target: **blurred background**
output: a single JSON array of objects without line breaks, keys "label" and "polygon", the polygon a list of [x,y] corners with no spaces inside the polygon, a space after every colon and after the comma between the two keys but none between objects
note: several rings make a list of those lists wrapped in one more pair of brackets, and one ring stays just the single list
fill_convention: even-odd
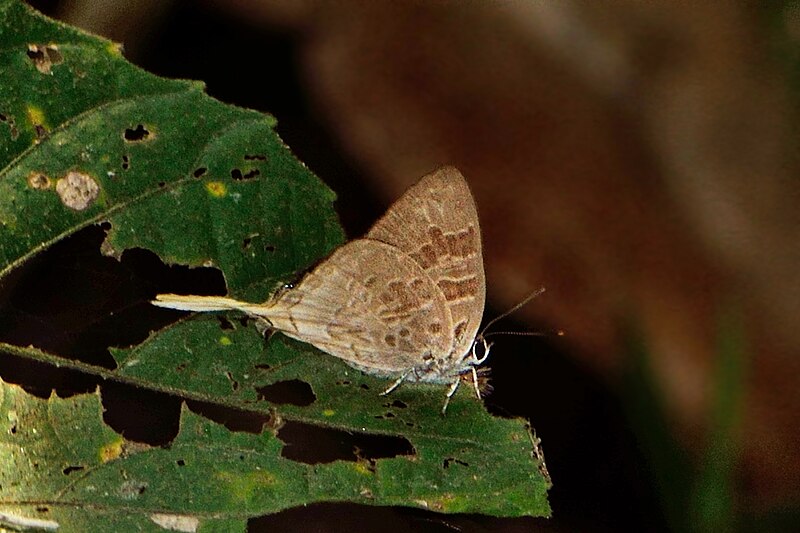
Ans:
[{"label": "blurred background", "polygon": [[621,2],[415,2],[313,1],[43,0],[30,3],[48,15],[122,43],[126,58],[157,75],[202,80],[214,98],[276,115],[279,133],[297,156],[338,193],[337,209],[350,238],[359,236],[408,185],[443,163],[460,167],[476,196],[484,238],[490,318],[542,285],[548,291],[515,314],[502,328],[546,332],[545,338],[499,338],[490,361],[495,392],[486,402],[496,413],[528,417],[541,438],[552,480],[553,518],[504,520],[475,516],[439,516],[414,510],[321,504],[251,521],[251,530],[367,531],[420,530],[440,531],[797,530],[800,522],[800,203],[797,113],[800,89],[800,11],[794,2],[747,3]]}]

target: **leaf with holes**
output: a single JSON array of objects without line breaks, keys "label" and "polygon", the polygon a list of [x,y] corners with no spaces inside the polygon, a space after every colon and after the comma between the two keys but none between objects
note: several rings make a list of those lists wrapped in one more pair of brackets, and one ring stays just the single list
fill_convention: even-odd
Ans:
[{"label": "leaf with holes", "polygon": [[[15,361],[29,361],[45,372],[67,369],[100,383],[114,381],[145,391],[159,391],[199,405],[255,414],[266,425],[256,434],[232,431],[183,407],[178,435],[163,449],[126,440],[103,421],[100,393],[41,399],[5,382],[0,390],[0,460],[5,466],[0,473],[0,524],[15,528],[60,526],[58,531],[220,528],[243,531],[248,518],[311,502],[346,501],[377,505],[417,506],[437,511],[482,513],[499,516],[549,516],[546,470],[533,432],[523,420],[493,418],[465,387],[456,394],[444,419],[438,414],[445,391],[439,386],[409,383],[385,398],[378,395],[389,383],[352,369],[340,361],[278,334],[265,341],[248,321],[235,314],[183,317],[148,305],[155,292],[138,297],[137,314],[156,314],[168,325],[124,347],[102,346],[107,359],[102,365],[88,356],[91,341],[72,331],[46,327],[46,317],[34,320],[23,310],[28,294],[9,296],[25,277],[57,294],[87,294],[32,275],[31,266],[78,233],[94,227],[104,254],[123,262],[137,252],[173,265],[213,267],[223,274],[228,293],[243,300],[262,301],[277,284],[291,279],[343,242],[332,204],[335,196],[293,156],[274,131],[275,121],[269,116],[223,104],[208,97],[199,83],[160,79],[125,62],[116,45],[48,20],[16,0],[0,0],[0,69],[6,74],[0,93],[0,376],[30,385],[40,373],[18,374]],[[52,335],[77,339],[74,351],[52,348]],[[79,301],[63,303],[63,316],[81,315]],[[19,324],[42,334],[27,338],[11,332]]]}]

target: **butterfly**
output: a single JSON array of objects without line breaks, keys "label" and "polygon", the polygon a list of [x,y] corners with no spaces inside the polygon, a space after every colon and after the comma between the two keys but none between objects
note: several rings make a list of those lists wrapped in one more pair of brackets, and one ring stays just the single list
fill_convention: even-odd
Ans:
[{"label": "butterfly", "polygon": [[347,242],[310,271],[295,286],[277,292],[262,304],[242,302],[226,297],[159,294],[152,303],[158,306],[187,311],[238,310],[258,319],[261,326],[314,346],[366,373],[396,380],[381,394],[388,394],[404,382],[422,382],[450,384],[442,410],[444,413],[463,376],[471,374],[477,397],[481,397],[476,369],[488,356],[491,346],[478,332],[484,309],[486,289],[479,222],[474,199],[462,174],[454,167],[443,167],[425,176],[405,192],[372,227],[364,237]]}]

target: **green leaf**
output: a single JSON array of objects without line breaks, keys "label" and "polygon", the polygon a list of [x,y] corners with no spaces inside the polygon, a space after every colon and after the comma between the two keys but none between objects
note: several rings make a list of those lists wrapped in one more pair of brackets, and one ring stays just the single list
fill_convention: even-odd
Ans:
[{"label": "green leaf", "polygon": [[[30,347],[0,344],[0,356],[21,357],[211,404],[257,413],[269,421],[259,435],[231,431],[183,408],[179,435],[166,448],[152,448],[123,439],[104,424],[99,394],[39,400],[12,385],[2,384],[0,448],[0,524],[21,528],[29,519],[58,521],[61,531],[122,531],[176,527],[242,531],[248,518],[316,501],[348,501],[368,504],[416,506],[442,512],[469,512],[504,516],[549,516],[548,483],[535,435],[524,420],[492,418],[465,386],[456,394],[444,418],[439,413],[446,390],[439,386],[408,383],[387,397],[377,395],[390,383],[370,377],[311,347],[277,335],[266,341],[245,322],[193,315],[155,333],[138,346],[110,348],[118,366],[110,370]],[[159,79],[125,62],[114,44],[48,20],[15,0],[0,0],[0,71],[8,73],[0,87],[0,282],[54,243],[87,226],[103,222],[108,229],[102,252],[118,257],[131,247],[151,250],[168,263],[217,267],[224,275],[229,294],[251,301],[264,301],[277,283],[290,279],[343,242],[343,235],[332,206],[335,195],[293,156],[274,131],[275,121],[269,116],[220,103],[206,96],[200,83]],[[360,453],[330,461],[296,458],[285,442],[290,429],[387,440],[401,450],[375,458]],[[299,400],[275,392],[287,388],[301,392]]]}]

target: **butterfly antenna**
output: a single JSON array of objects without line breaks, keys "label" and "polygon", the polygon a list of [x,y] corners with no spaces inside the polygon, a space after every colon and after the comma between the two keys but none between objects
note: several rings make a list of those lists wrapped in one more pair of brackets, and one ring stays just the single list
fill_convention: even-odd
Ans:
[{"label": "butterfly antenna", "polygon": [[530,294],[521,301],[503,313],[489,321],[484,328],[483,328],[478,336],[480,338],[485,338],[485,332],[495,323],[513,313],[540,295],[545,292],[545,288],[541,287]]},{"label": "butterfly antenna", "polygon": [[523,336],[531,336],[544,337],[549,336],[548,333],[542,332],[530,332],[508,331],[493,331],[483,335],[483,338],[487,338],[493,336],[500,335]]}]

